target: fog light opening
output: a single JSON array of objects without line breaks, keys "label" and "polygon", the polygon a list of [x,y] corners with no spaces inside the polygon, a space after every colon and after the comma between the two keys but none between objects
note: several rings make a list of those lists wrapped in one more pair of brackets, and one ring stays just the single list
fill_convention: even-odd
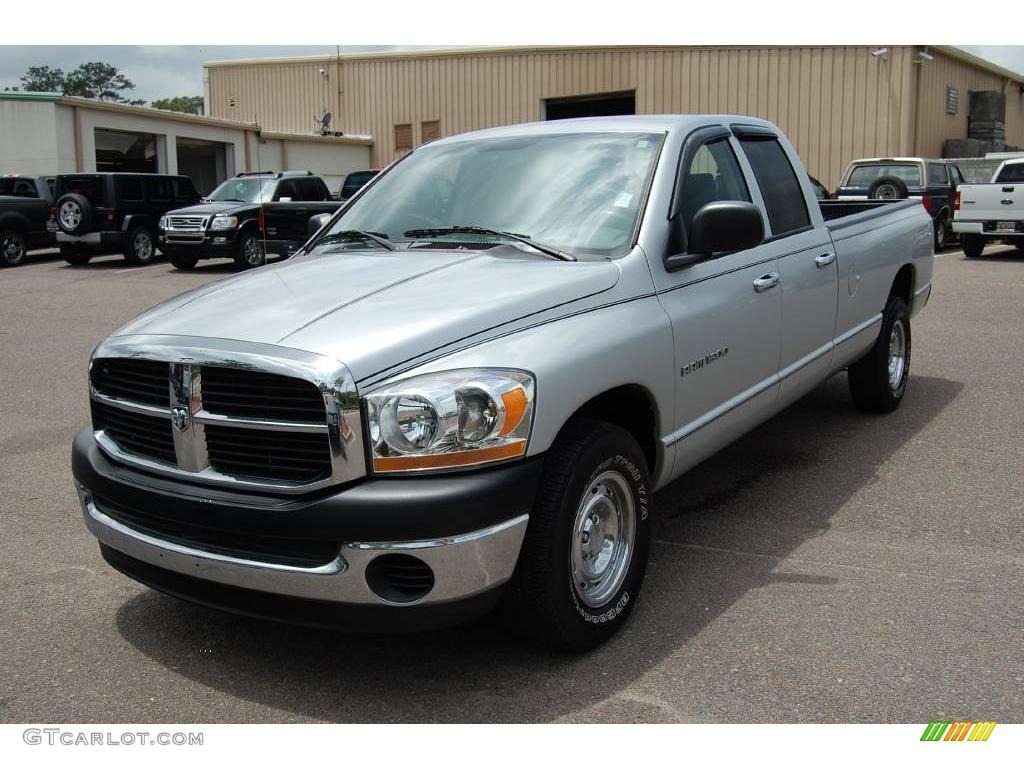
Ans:
[{"label": "fog light opening", "polygon": [[366,566],[365,577],[369,588],[381,599],[395,603],[407,603],[416,601],[428,594],[433,587],[435,579],[432,569],[423,561],[410,555],[390,553],[377,556]]}]

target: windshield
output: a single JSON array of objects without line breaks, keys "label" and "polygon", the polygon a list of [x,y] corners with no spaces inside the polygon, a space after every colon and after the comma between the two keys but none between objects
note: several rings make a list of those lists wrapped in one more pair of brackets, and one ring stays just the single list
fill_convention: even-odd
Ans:
[{"label": "windshield", "polygon": [[326,235],[351,229],[379,233],[395,243],[437,239],[448,244],[493,242],[490,235],[459,233],[448,235],[405,235],[408,231],[457,226],[473,226],[515,233],[560,250],[604,256],[617,255],[629,248],[648,182],[662,142],[662,134],[631,132],[509,137],[428,145],[414,151],[348,207]]},{"label": "windshield", "polygon": [[228,179],[217,187],[206,199],[212,201],[258,202],[263,203],[270,202],[275,184],[275,179],[248,177]]},{"label": "windshield", "polygon": [[921,167],[915,163],[892,163],[890,164],[880,164],[860,165],[854,168],[850,175],[847,186],[856,187],[867,187],[878,178],[885,176],[896,177],[909,186],[921,186]]}]

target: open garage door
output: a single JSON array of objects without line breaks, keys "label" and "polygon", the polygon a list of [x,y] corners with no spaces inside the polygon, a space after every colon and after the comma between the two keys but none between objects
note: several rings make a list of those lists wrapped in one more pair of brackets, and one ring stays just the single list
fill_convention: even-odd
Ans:
[{"label": "open garage door", "polygon": [[582,117],[632,115],[636,113],[635,100],[635,91],[627,91],[612,93],[594,94],[574,97],[552,98],[544,100],[544,120],[553,120]]},{"label": "open garage door", "polygon": [[102,172],[131,172],[158,173],[156,145],[156,137],[152,134],[110,130],[97,128],[94,133],[96,160],[96,170]]},{"label": "open garage door", "polygon": [[177,166],[179,174],[189,176],[198,192],[202,195],[208,194],[221,182],[226,178],[226,151],[224,143],[181,137],[177,137]]}]

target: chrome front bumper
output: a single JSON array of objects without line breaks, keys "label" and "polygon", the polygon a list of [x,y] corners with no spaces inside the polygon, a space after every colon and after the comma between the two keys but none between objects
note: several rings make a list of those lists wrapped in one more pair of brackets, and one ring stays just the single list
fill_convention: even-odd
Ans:
[{"label": "chrome front bumper", "polygon": [[[478,531],[434,540],[345,543],[333,562],[315,567],[302,567],[248,560],[198,549],[160,539],[119,522],[97,508],[88,490],[76,484],[87,527],[101,543],[130,557],[159,568],[186,576],[225,585],[277,595],[364,606],[393,606],[400,610],[408,606],[423,606],[446,603],[479,595],[511,579],[529,519],[525,514]],[[422,597],[412,602],[394,603],[380,597],[369,588],[365,575],[366,567],[375,557],[389,553],[411,554],[426,563],[434,572],[434,586]]]}]

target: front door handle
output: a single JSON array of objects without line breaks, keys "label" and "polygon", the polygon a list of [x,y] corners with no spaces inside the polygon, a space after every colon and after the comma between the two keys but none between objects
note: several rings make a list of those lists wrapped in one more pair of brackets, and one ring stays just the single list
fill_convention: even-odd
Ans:
[{"label": "front door handle", "polygon": [[780,276],[778,272],[772,272],[758,278],[753,281],[753,285],[755,292],[762,293],[778,285],[780,281]]},{"label": "front door handle", "polygon": [[815,257],[815,263],[818,268],[823,268],[832,264],[835,260],[835,253],[825,253]]}]

